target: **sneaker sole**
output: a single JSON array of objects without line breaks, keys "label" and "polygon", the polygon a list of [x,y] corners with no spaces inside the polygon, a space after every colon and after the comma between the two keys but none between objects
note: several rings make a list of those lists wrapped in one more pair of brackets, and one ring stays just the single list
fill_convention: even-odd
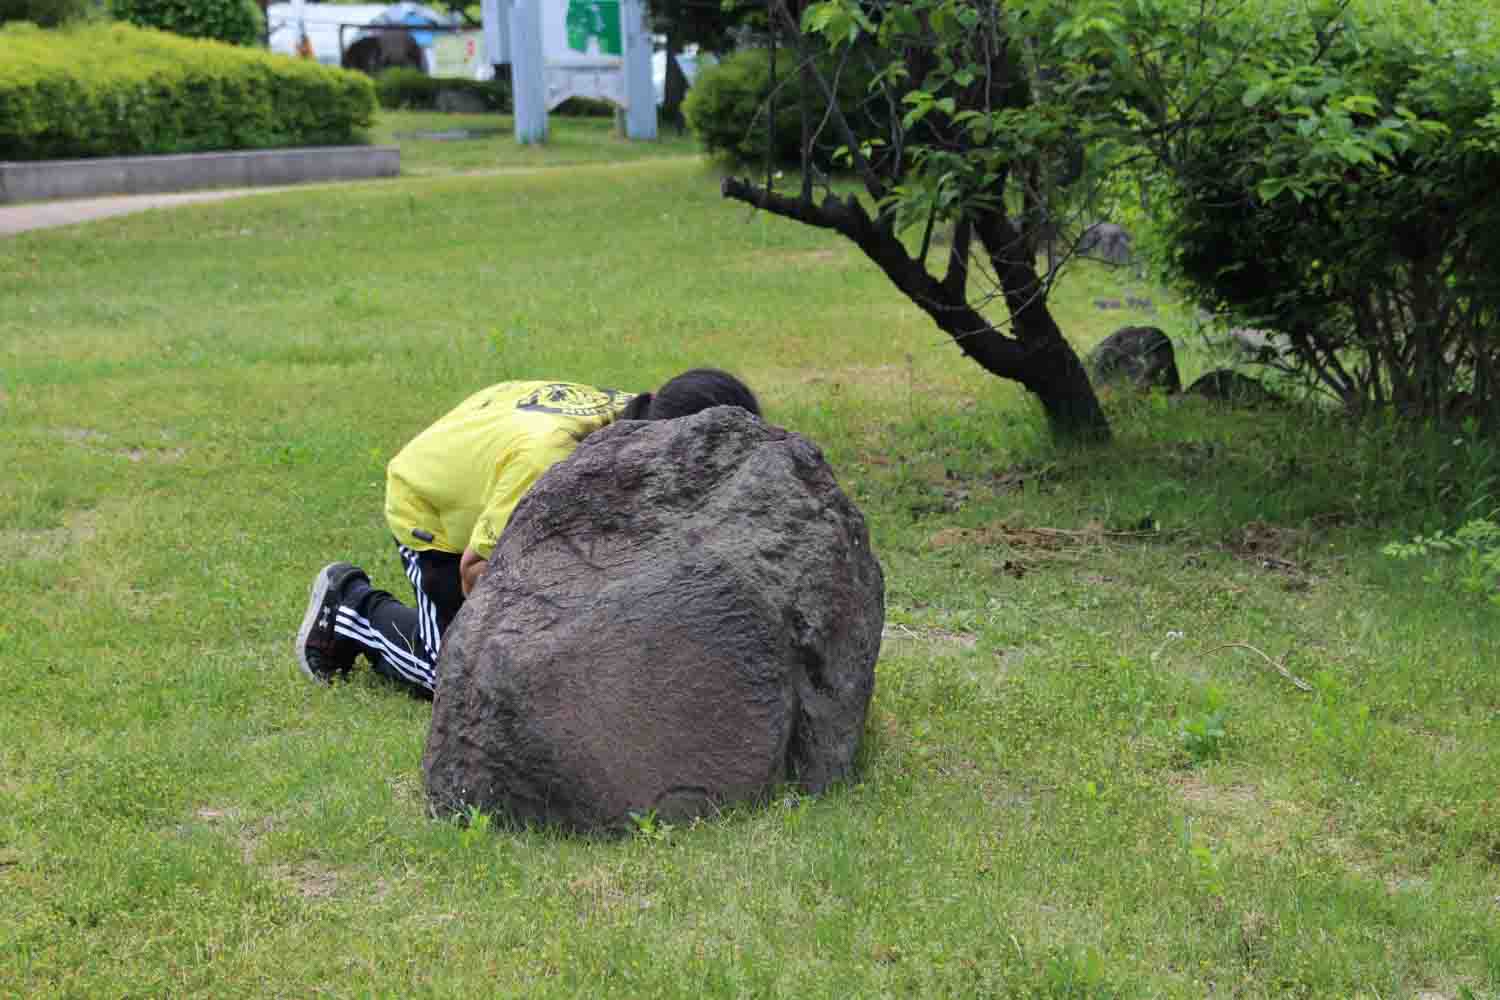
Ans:
[{"label": "sneaker sole", "polygon": [[295,641],[295,650],[299,666],[307,677],[316,683],[325,685],[329,683],[328,679],[321,676],[311,667],[306,656],[306,642],[313,628],[331,582],[330,570],[338,563],[330,563],[321,570],[311,586],[308,606],[302,624]]}]

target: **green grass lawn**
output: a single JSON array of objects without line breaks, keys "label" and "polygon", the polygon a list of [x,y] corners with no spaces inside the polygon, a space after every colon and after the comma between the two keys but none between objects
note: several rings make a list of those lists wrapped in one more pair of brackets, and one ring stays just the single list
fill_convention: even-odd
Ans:
[{"label": "green grass lawn", "polygon": [[[431,172],[548,162],[568,169],[418,177],[173,209],[0,241],[0,914],[0,996],[1337,996],[1450,998],[1500,996],[1500,702],[1495,607],[1378,554],[1382,542],[1449,525],[1490,499],[1493,445],[1450,435],[1413,440],[1303,412],[1238,414],[1159,399],[1107,398],[1118,441],[1103,451],[1055,450],[1028,399],[974,367],[845,242],[720,200],[714,173],[690,156],[635,162],[603,133],[573,161],[557,151],[502,148]],[[306,683],[290,653],[310,577],[328,560],[350,557],[399,594],[405,588],[381,518],[383,462],[426,422],[483,383],[511,377],[558,377],[634,390],[699,363],[732,368],[759,390],[769,419],[814,438],[865,515],[886,573],[889,619],[859,779],[816,800],[788,796],[705,823],[604,842],[430,820],[418,769],[430,708],[369,677],[328,689]],[[1185,379],[1216,363],[1161,296],[1112,271],[1083,267],[1058,292],[1057,314],[1082,348],[1124,322],[1157,321],[1177,339]],[[1161,312],[1099,311],[1095,298],[1153,293]],[[1261,653],[1313,688],[1299,691]]]},{"label": "green grass lawn", "polygon": [[540,145],[522,145],[515,142],[513,118],[508,115],[397,111],[381,111],[370,137],[373,142],[400,146],[402,175],[428,177],[451,173],[527,169],[611,162],[624,162],[672,156],[696,156],[697,148],[693,138],[664,125],[656,141],[629,141],[617,132],[612,118],[549,115],[549,141]]}]

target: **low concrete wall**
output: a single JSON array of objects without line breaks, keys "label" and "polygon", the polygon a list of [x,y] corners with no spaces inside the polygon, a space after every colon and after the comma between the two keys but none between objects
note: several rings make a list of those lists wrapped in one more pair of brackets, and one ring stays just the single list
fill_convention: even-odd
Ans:
[{"label": "low concrete wall", "polygon": [[352,146],[348,147],[316,147],[273,150],[30,162],[0,162],[0,203],[107,195],[159,193],[222,187],[250,187],[319,181],[396,176],[400,171],[398,146]]}]

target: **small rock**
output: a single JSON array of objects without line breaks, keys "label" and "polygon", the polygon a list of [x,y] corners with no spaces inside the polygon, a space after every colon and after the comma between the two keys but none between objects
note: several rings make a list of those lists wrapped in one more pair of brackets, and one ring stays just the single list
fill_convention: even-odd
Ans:
[{"label": "small rock", "polygon": [[1250,407],[1279,403],[1283,401],[1281,397],[1267,388],[1259,380],[1230,369],[1216,369],[1205,374],[1193,382],[1186,393],[1229,405]]},{"label": "small rock", "polygon": [[1131,262],[1132,237],[1124,228],[1116,224],[1105,222],[1099,222],[1089,227],[1080,238],[1077,249],[1080,254],[1104,261],[1117,266],[1125,266]]}]

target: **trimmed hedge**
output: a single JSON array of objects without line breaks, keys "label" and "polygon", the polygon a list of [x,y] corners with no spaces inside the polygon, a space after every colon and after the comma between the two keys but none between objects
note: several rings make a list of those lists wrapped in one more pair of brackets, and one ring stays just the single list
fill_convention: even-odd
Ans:
[{"label": "trimmed hedge", "polygon": [[0,159],[27,160],[347,144],[361,140],[361,131],[371,125],[375,107],[374,87],[366,76],[294,58],[120,24],[89,24],[49,32],[18,23],[0,31]]}]

